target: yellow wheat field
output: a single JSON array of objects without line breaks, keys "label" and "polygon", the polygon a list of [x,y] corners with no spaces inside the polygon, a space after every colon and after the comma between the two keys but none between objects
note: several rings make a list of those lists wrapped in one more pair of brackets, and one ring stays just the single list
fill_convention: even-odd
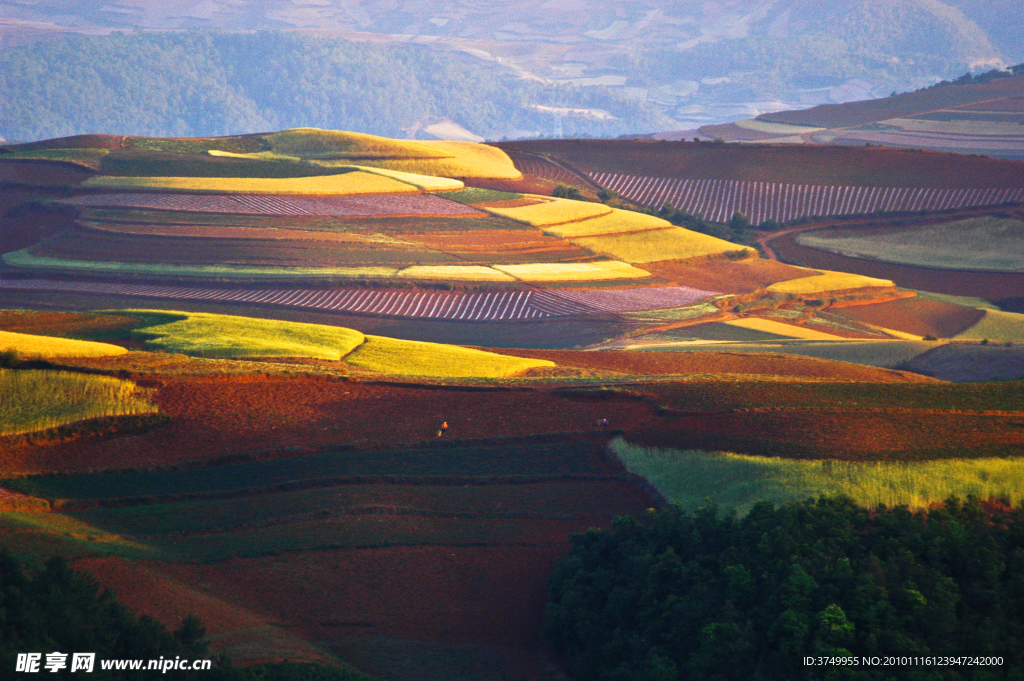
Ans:
[{"label": "yellow wheat field", "polygon": [[761,318],[744,318],[723,322],[728,325],[802,340],[822,341],[833,340],[841,341],[849,339],[804,327]]},{"label": "yellow wheat field", "polygon": [[862,288],[885,287],[895,287],[892,281],[854,274],[821,270],[820,274],[776,283],[766,287],[770,291],[784,293],[810,295],[829,292]]},{"label": "yellow wheat field", "polygon": [[651,276],[649,272],[618,261],[599,261],[588,263],[532,263],[501,265],[493,265],[494,269],[504,272],[521,281],[544,282],[592,281],[647,278]]},{"label": "yellow wheat field", "polygon": [[127,353],[126,349],[115,345],[104,343],[0,331],[0,352],[11,350],[15,351],[19,356],[31,358],[92,357],[113,356]]},{"label": "yellow wheat field", "polygon": [[367,335],[366,341],[344,358],[348,364],[389,374],[452,378],[498,378],[509,377],[535,367],[554,367],[555,363],[551,361],[507,356],[475,349],[434,343],[403,340]]},{"label": "yellow wheat field", "polygon": [[541,200],[537,203],[523,206],[511,207],[482,207],[482,209],[500,217],[504,217],[536,227],[546,227],[584,220],[611,213],[611,208],[602,204],[585,202],[559,198],[533,197]]},{"label": "yellow wheat field", "polygon": [[245,193],[287,195],[355,195],[415,193],[421,191],[416,186],[374,173],[356,171],[342,174],[295,178],[229,178],[207,177],[141,177],[95,176],[85,181],[82,185],[97,188],[122,189],[138,189],[162,191],[184,191],[206,193]]},{"label": "yellow wheat field", "polygon": [[572,243],[598,253],[618,258],[630,263],[639,263],[711,256],[728,252],[745,251],[754,252],[748,247],[742,246],[707,235],[676,227],[671,227],[667,229],[647,231],[637,233],[595,237],[581,237],[569,239]]},{"label": "yellow wheat field", "polygon": [[594,236],[664,229],[672,227],[671,223],[655,216],[637,212],[613,208],[610,213],[580,221],[546,227],[544,229],[545,234],[565,238]]}]

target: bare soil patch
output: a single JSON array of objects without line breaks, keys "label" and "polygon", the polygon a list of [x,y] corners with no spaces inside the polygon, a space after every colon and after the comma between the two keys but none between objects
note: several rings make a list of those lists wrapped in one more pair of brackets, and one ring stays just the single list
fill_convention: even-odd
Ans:
[{"label": "bare soil patch", "polygon": [[950,338],[974,325],[984,316],[983,311],[917,296],[869,305],[851,306],[833,310],[836,314],[852,320],[923,336],[932,334],[938,338]]},{"label": "bare soil patch", "polygon": [[776,261],[764,259],[754,259],[734,262],[722,260],[717,260],[697,265],[680,264],[667,261],[647,263],[643,266],[655,276],[669,281],[676,285],[683,285],[704,290],[718,291],[737,294],[749,293],[765,288],[774,283],[805,277],[811,274],[806,270]]}]

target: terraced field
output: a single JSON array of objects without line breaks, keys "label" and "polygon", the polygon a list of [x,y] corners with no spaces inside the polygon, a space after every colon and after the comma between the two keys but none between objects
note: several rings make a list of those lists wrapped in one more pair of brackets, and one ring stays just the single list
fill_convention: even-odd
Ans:
[{"label": "terraced field", "polygon": [[358,217],[440,216],[445,217],[468,215],[478,216],[482,213],[466,205],[429,194],[383,194],[370,197],[352,196],[273,196],[254,194],[217,195],[137,193],[111,193],[107,194],[85,194],[62,200],[64,204],[86,207],[125,208],[185,212],[217,213],[243,215]]},{"label": "terraced field", "polygon": [[735,212],[741,212],[755,225],[770,219],[783,222],[810,216],[833,216],[904,212],[936,211],[1024,202],[1024,188],[1001,188],[943,189],[937,188],[806,185],[726,180],[689,180],[608,173],[591,173],[591,178],[596,182],[639,204],[659,208],[667,202],[676,208],[714,222],[727,223]]},{"label": "terraced field", "polygon": [[458,292],[384,291],[352,288],[328,289],[290,289],[260,290],[82,282],[35,279],[0,279],[0,290],[72,292],[182,300],[241,302],[297,308],[428,319],[445,319],[467,321],[495,321],[540,319],[584,314],[625,312],[683,306],[717,294],[713,292],[679,286],[608,290],[540,289],[462,293]]}]

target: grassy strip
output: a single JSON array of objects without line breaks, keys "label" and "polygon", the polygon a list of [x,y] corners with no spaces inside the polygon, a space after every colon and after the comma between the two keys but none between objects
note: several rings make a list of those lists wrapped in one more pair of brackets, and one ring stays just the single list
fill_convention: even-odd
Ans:
[{"label": "grassy strip", "polygon": [[56,161],[72,163],[94,169],[98,169],[103,158],[110,152],[106,149],[78,148],[71,149],[41,149],[26,151],[18,151],[2,155],[4,160],[39,160]]},{"label": "grassy strip", "polygon": [[812,295],[836,291],[878,287],[895,287],[893,281],[842,272],[822,271],[820,274],[775,283],[767,287],[768,291],[801,295]]},{"label": "grassy strip", "polygon": [[706,324],[693,328],[684,328],[679,330],[681,338],[676,342],[666,340],[662,342],[655,337],[655,342],[646,344],[647,336],[636,337],[636,345],[658,349],[670,348],[674,351],[698,351],[719,350],[733,352],[768,353],[790,354],[885,368],[896,368],[930,350],[940,346],[941,342],[893,340],[797,341],[776,341],[768,340],[748,342],[731,342],[727,344],[695,343],[691,340],[702,327],[711,325]]},{"label": "grassy strip", "polygon": [[556,364],[550,361],[506,356],[479,350],[427,342],[401,340],[376,336],[367,336],[366,341],[344,359],[349,364],[389,374],[440,377],[463,377],[500,378],[512,376],[536,367],[552,367]]},{"label": "grassy strip", "polygon": [[0,393],[5,397],[0,403],[0,435],[14,435],[39,431],[93,418],[156,413],[157,408],[149,399],[148,391],[139,389],[134,383],[107,377],[48,371],[0,369]]},{"label": "grassy strip", "polygon": [[2,255],[2,259],[7,264],[15,267],[36,268],[51,270],[92,272],[109,274],[170,276],[175,277],[252,278],[279,278],[288,279],[311,278],[371,277],[375,278],[396,276],[396,268],[378,267],[286,267],[231,265],[188,265],[76,260],[38,256],[26,249]]},{"label": "grassy strip", "polygon": [[706,504],[708,498],[723,507],[747,511],[759,500],[766,499],[777,504],[822,496],[848,495],[861,505],[872,507],[882,504],[889,506],[904,505],[920,509],[951,496],[1010,499],[1017,502],[1024,498],[1024,460],[993,458],[964,460],[960,459],[907,463],[857,463],[821,460],[799,460],[640,447],[618,438],[609,445],[630,470],[646,478],[671,502],[690,509]]},{"label": "grassy strip", "polygon": [[464,189],[444,194],[443,198],[469,205],[481,203],[515,200],[523,198],[524,194],[479,188],[466,188]]},{"label": "grassy strip", "polygon": [[209,357],[231,357],[276,356],[307,357],[332,360],[341,359],[364,341],[363,333],[351,329],[322,325],[203,313],[144,311],[131,310],[121,314],[142,316],[153,323],[133,330],[133,336],[147,339],[147,346],[192,356]]},{"label": "grassy strip", "polygon": [[396,274],[400,278],[454,281],[515,281],[514,277],[490,267],[482,265],[414,265],[403,269]]},{"label": "grassy strip", "polygon": [[41,513],[9,511],[0,513],[0,543],[16,548],[16,554],[37,558],[48,558],[55,555],[72,555],[95,554],[118,555],[131,558],[160,558],[158,551],[141,544],[104,531],[63,514],[49,512]]},{"label": "grassy strip", "polygon": [[416,193],[420,189],[407,183],[374,173],[355,171],[338,174],[298,178],[224,177],[144,177],[98,176],[92,177],[83,182],[83,186],[112,189],[170,191],[185,191],[207,193],[249,193],[283,195],[358,195]]},{"label": "grassy strip", "polygon": [[1006,341],[1024,341],[1024,314],[986,309],[984,315],[980,321],[973,326],[954,337],[960,339],[974,340],[995,339]]},{"label": "grassy strip", "polygon": [[111,344],[46,336],[0,331],[0,352],[13,351],[19,356],[34,358],[81,357],[97,357],[118,355],[127,353],[125,348]]},{"label": "grassy strip", "polygon": [[668,260],[686,259],[732,253],[754,253],[753,249],[707,235],[677,227],[659,230],[651,230],[635,233],[608,236],[571,238],[571,242],[594,252],[621,259],[629,263],[641,263]]}]

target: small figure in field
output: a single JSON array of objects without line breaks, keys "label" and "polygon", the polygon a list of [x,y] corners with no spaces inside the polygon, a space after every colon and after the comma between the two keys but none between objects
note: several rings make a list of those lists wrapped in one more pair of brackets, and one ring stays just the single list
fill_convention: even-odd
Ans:
[{"label": "small figure in field", "polygon": [[602,418],[598,424],[603,427],[607,427],[611,424],[609,424],[609,420],[606,418]]},{"label": "small figure in field", "polygon": [[437,437],[442,437],[448,429],[448,425],[447,421],[443,421],[437,434]]}]

